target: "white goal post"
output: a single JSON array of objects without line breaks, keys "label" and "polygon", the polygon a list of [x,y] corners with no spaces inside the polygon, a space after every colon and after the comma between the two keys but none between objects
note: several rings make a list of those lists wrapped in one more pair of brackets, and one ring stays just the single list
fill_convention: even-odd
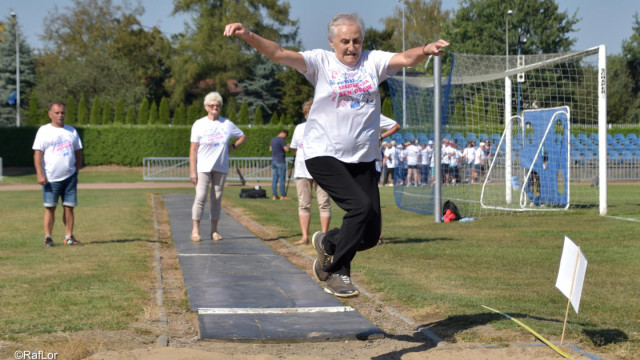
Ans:
[{"label": "white goal post", "polygon": [[[441,103],[434,104],[434,79],[430,74],[408,73],[405,79],[398,75],[388,79],[395,118],[402,118],[404,105],[407,126],[402,130],[405,137],[415,136],[420,141],[434,138],[434,108],[441,108],[441,139],[452,140],[460,152],[468,146],[477,147],[488,140],[486,155],[477,172],[471,162],[460,161],[452,181],[442,184],[439,198],[430,199],[437,204],[452,199],[464,215],[469,216],[578,208],[597,208],[602,216],[607,214],[607,170],[606,47],[603,45],[584,50],[564,53],[509,56],[491,56],[453,53],[443,67]],[[534,160],[536,169],[544,157],[550,161],[561,161],[566,169],[557,185],[563,199],[523,193],[530,191],[556,192],[551,183],[543,181],[541,189],[535,189],[537,178],[547,176],[532,168],[528,173],[519,173],[522,160]],[[544,109],[553,109],[566,106],[561,123],[567,123],[558,129],[558,121],[549,114],[537,143],[528,148],[532,153],[523,158],[521,151],[533,128],[527,125],[526,117]],[[418,189],[396,189],[397,204],[408,209],[417,208],[416,204],[402,204],[417,198],[425,199],[428,191],[417,196]],[[551,144],[544,145],[540,142],[556,141],[564,133],[563,154],[544,154]],[[403,85],[407,91],[403,98]],[[516,176],[519,184],[513,184]]]}]

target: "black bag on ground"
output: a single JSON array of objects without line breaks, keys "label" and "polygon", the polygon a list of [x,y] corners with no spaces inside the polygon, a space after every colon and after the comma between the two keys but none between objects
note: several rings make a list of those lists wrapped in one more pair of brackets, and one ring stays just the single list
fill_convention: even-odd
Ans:
[{"label": "black bag on ground", "polygon": [[254,188],[243,188],[245,189],[241,189],[240,194],[239,193],[240,198],[266,198],[266,190],[259,188],[258,189]]},{"label": "black bag on ground", "polygon": [[459,212],[457,207],[452,201],[448,200],[444,203],[442,211],[443,216],[446,214],[447,210],[451,210],[451,212],[455,215],[455,219],[451,219],[456,221],[461,219],[462,217]]}]

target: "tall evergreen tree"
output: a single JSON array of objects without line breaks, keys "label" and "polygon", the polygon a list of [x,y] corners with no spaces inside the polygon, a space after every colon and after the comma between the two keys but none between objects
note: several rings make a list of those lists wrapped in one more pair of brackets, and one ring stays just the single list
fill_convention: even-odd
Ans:
[{"label": "tall evergreen tree", "polygon": [[127,110],[125,120],[125,124],[130,125],[131,125],[135,124],[136,120],[135,113],[133,106],[129,106]]},{"label": "tall evergreen tree", "polygon": [[238,124],[245,125],[249,124],[249,117],[248,106],[246,102],[243,102],[241,106],[240,111],[238,115]]},{"label": "tall evergreen tree", "polygon": [[158,122],[159,124],[168,125],[170,122],[170,112],[169,105],[168,101],[166,97],[162,97],[159,107],[158,112]]},{"label": "tall evergreen tree", "polygon": [[125,108],[124,100],[121,98],[119,98],[116,104],[115,108],[114,119],[114,123],[120,125],[125,123],[125,119],[126,115]]},{"label": "tall evergreen tree", "polygon": [[274,112],[271,117],[269,123],[271,125],[276,124],[279,120],[279,118],[277,112]]},{"label": "tall evergreen tree", "polygon": [[235,109],[233,109],[228,113],[228,117],[232,122],[236,123],[238,118],[238,115]]},{"label": "tall evergreen tree", "polygon": [[88,124],[89,120],[89,113],[86,101],[84,95],[81,95],[78,105],[77,120],[77,124],[80,125],[84,125]]},{"label": "tall evergreen tree", "polygon": [[102,116],[102,111],[100,99],[98,96],[95,96],[92,101],[90,116],[89,120],[89,124],[94,125],[100,125],[102,119],[101,114]]},{"label": "tall evergreen tree", "polygon": [[[291,20],[289,12],[290,4],[286,2],[267,0],[242,1],[230,0],[204,1],[200,0],[174,0],[174,13],[192,15],[194,25],[186,29],[184,37],[177,46],[177,54],[171,67],[182,70],[175,73],[173,79],[171,104],[176,105],[181,101],[192,102],[196,98],[211,90],[219,91],[226,98],[229,94],[227,79],[242,79],[246,77],[247,70],[254,66],[251,60],[255,51],[242,41],[231,41],[219,35],[224,31],[225,25],[232,19],[242,19],[243,24],[265,37],[285,46],[293,46],[299,48],[298,29],[297,21]],[[211,75],[216,73],[213,88],[199,86],[203,80],[209,80]],[[194,55],[198,60],[194,62]],[[212,52],[212,48],[217,50]]]},{"label": "tall evergreen tree", "polygon": [[200,118],[200,104],[196,103],[193,103],[189,106],[188,111],[188,117],[187,115],[188,125],[194,124],[193,123]]},{"label": "tall evergreen tree", "polygon": [[65,112],[66,110],[65,123],[68,124],[73,125],[77,124],[77,106],[75,100],[72,95],[68,95],[65,104]]},{"label": "tall evergreen tree", "polygon": [[19,47],[20,85],[21,124],[25,106],[28,100],[27,96],[31,93],[35,83],[35,59],[32,51],[29,45],[24,41],[25,37],[14,19],[8,16],[6,22],[6,29],[0,42],[0,100],[0,125],[5,125],[15,126],[17,123],[17,114],[16,110],[17,102],[17,93],[15,102],[11,104],[7,101],[13,92],[17,90],[16,73],[16,32],[18,35]]},{"label": "tall evergreen tree", "polygon": [[112,105],[110,101],[105,101],[103,105],[102,116],[101,124],[106,125],[113,124],[114,120],[113,106]]},{"label": "tall evergreen tree", "polygon": [[279,118],[279,121],[278,121],[281,126],[288,125],[286,121],[286,117],[284,113],[283,112]]},{"label": "tall evergreen tree", "polygon": [[174,113],[173,121],[173,125],[187,125],[187,116],[185,104],[182,101]]},{"label": "tall evergreen tree", "polygon": [[158,107],[155,101],[154,100],[151,104],[149,111],[149,116],[147,124],[151,125],[159,123],[158,122]]},{"label": "tall evergreen tree", "polygon": [[253,122],[254,126],[260,126],[264,125],[264,120],[261,108],[259,107],[255,110]]},{"label": "tall evergreen tree", "polygon": [[244,91],[238,96],[238,100],[247,103],[249,108],[249,112],[255,112],[259,107],[268,114],[270,114],[277,110],[280,102],[282,84],[278,79],[278,75],[283,71],[283,67],[279,64],[272,61],[262,55],[257,54],[257,65],[251,68],[249,72],[249,76],[238,84]]},{"label": "tall evergreen tree", "polygon": [[138,115],[136,123],[141,125],[143,124],[147,124],[149,117],[149,101],[145,98],[140,104],[138,112]]}]

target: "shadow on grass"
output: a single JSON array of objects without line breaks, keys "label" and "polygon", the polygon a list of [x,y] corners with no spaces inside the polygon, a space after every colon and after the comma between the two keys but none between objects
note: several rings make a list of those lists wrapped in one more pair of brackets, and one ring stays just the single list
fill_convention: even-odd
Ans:
[{"label": "shadow on grass", "polygon": [[118,239],[101,241],[83,242],[82,244],[85,246],[98,245],[119,244],[126,243],[139,242],[154,243],[167,244],[167,242],[165,241],[153,240],[143,239],[139,239],[135,238],[137,239]]},{"label": "shadow on grass", "polygon": [[428,238],[399,238],[384,236],[384,244],[397,245],[401,245],[413,243],[422,243],[438,241],[454,241],[455,239],[450,237]]},{"label": "shadow on grass", "polygon": [[391,339],[398,341],[410,343],[416,343],[416,346],[399,350],[394,351],[376,356],[370,359],[376,360],[399,359],[403,358],[404,355],[411,353],[417,353],[426,351],[436,347],[437,344],[425,339],[424,335],[419,332],[415,332],[413,336],[407,335],[397,335],[393,334],[385,333],[385,337]]},{"label": "shadow on grass", "polygon": [[582,331],[588,336],[592,342],[594,346],[599,347],[606,346],[612,344],[627,342],[629,339],[627,334],[619,330],[615,329],[586,329]]},{"label": "shadow on grass", "polygon": [[[481,313],[465,315],[455,315],[439,321],[422,325],[417,328],[422,328],[427,329],[435,333],[441,338],[449,342],[454,342],[455,336],[457,334],[476,327],[486,325],[501,320],[509,320],[501,314],[490,312],[485,313]],[[548,322],[562,323],[562,320],[545,318],[526,314],[517,313],[515,314],[508,314],[516,319],[533,319]]]}]

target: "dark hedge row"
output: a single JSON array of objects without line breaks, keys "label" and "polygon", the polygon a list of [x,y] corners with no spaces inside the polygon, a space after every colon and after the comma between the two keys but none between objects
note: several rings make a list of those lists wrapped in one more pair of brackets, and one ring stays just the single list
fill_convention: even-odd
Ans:
[{"label": "dark hedge row", "polygon": [[[89,166],[114,164],[124,166],[142,166],[143,158],[148,157],[188,157],[189,153],[191,126],[185,126],[121,126],[109,126],[77,127],[83,143],[84,165]],[[20,128],[0,128],[0,156],[3,160],[4,167],[26,167],[33,166],[33,153],[32,146],[38,127],[24,127]],[[250,128],[246,126],[240,126],[247,138],[246,142],[233,153],[233,157],[270,157],[269,146],[271,139],[279,133],[281,127],[275,126],[263,126]],[[289,134],[289,142],[293,131],[293,126],[288,126]]]}]

